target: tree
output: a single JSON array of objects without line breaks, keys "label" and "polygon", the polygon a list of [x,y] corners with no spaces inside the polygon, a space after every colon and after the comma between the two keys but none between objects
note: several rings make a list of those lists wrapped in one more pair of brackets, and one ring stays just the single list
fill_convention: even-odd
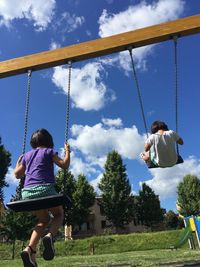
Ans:
[{"label": "tree", "polygon": [[164,225],[166,229],[174,229],[181,228],[182,224],[182,221],[184,220],[180,220],[179,216],[174,212],[171,210],[169,210],[164,216]]},{"label": "tree", "polygon": [[98,186],[102,193],[102,199],[100,204],[102,208],[107,219],[115,226],[117,230],[124,227],[126,225],[132,220],[133,206],[133,198],[131,195],[131,187],[128,180],[125,167],[123,164],[121,156],[115,151],[113,151],[108,154],[107,159],[105,165],[105,171],[101,180]]},{"label": "tree", "polygon": [[21,240],[23,243],[28,240],[31,234],[34,225],[35,225],[36,221],[35,217],[34,217],[29,213],[25,212],[21,213],[16,213],[10,210],[6,210],[3,215],[3,216],[0,217],[0,236],[4,237],[7,241],[8,242],[9,240],[12,244],[12,259],[14,259],[15,251],[15,246],[16,240]]},{"label": "tree", "polygon": [[8,185],[5,180],[5,177],[11,162],[11,156],[10,152],[6,150],[3,144],[1,144],[1,137],[0,140],[0,200],[4,200],[3,188],[8,186]]},{"label": "tree", "polygon": [[199,215],[200,213],[200,180],[196,177],[198,176],[190,175],[186,175],[183,179],[183,181],[179,183],[178,188],[177,186],[178,200],[178,205],[180,210],[179,213],[185,216],[195,215]]},{"label": "tree", "polygon": [[85,222],[87,221],[88,216],[90,212],[90,210],[89,208],[94,204],[95,198],[95,194],[94,189],[88,182],[83,174],[80,174],[77,179],[75,191],[73,194],[73,204],[74,208],[73,219],[75,225],[76,223],[79,227],[80,226]]},{"label": "tree", "polygon": [[139,192],[137,207],[137,211],[138,217],[142,224],[143,224],[146,226],[151,227],[163,221],[163,212],[160,206],[160,202],[159,198],[154,192],[147,184],[143,183],[142,185],[142,189]]},{"label": "tree", "polygon": [[[66,175],[66,193],[70,198],[72,201],[72,207],[67,209],[66,208],[65,217],[65,222],[69,225],[75,226],[76,225],[81,226],[81,224],[87,221],[88,216],[90,212],[89,208],[94,204],[95,198],[95,193],[93,187],[89,184],[84,175],[79,175],[76,180],[72,174],[71,172],[67,172]],[[58,192],[62,191],[63,185],[64,174],[63,170],[59,170],[57,175],[56,176],[56,185]]]},{"label": "tree", "polygon": [[66,173],[66,179],[65,190],[64,187],[64,171],[60,169],[57,174],[56,177],[56,189],[59,193],[64,191],[70,199],[71,199],[72,203],[71,207],[67,206],[64,207],[65,214],[64,215],[64,220],[65,224],[69,225],[73,225],[73,217],[74,212],[73,199],[73,195],[75,191],[76,185],[76,181],[72,173],[68,171]]}]

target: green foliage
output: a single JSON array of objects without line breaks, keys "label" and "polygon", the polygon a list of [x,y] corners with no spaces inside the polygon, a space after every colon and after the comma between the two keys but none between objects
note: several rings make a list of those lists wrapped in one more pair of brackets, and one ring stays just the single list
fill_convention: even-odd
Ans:
[{"label": "green foliage", "polygon": [[93,188],[86,179],[86,177],[82,174],[78,176],[76,184],[75,192],[73,193],[74,213],[74,222],[76,222],[76,224],[80,226],[83,223],[87,221],[87,218],[90,212],[89,208],[94,204],[95,198],[95,193]]},{"label": "green foliage", "polygon": [[159,198],[149,186],[144,183],[142,184],[142,188],[139,192],[138,200],[137,205],[137,211],[138,217],[142,224],[147,226],[150,227],[151,227],[163,221],[163,212],[160,206],[160,202]]},{"label": "green foliage", "polygon": [[3,189],[6,185],[6,188],[8,185],[5,180],[5,177],[11,162],[11,156],[10,152],[5,149],[3,144],[1,144],[1,137],[0,140],[0,200],[3,200],[4,198]]},{"label": "green foliage", "polygon": [[178,188],[177,186],[178,200],[178,204],[180,209],[179,213],[185,216],[198,215],[200,214],[200,180],[196,177],[198,176],[190,175],[186,175],[183,179],[183,181],[179,183]]},{"label": "green foliage", "polygon": [[[80,225],[85,222],[86,222],[88,216],[90,212],[89,208],[94,204],[95,198],[95,193],[93,187],[89,184],[84,175],[79,175],[76,180],[72,174],[70,173],[72,172],[67,172],[66,175],[66,184],[65,193],[70,197],[72,201],[72,205],[71,209],[64,209],[66,210],[65,215],[65,222],[69,225],[75,226],[76,225]],[[59,193],[63,188],[64,173],[63,170],[59,170],[58,174],[56,176],[56,187]]]},{"label": "green foliage", "polygon": [[123,164],[121,156],[115,151],[112,152],[107,155],[107,160],[105,164],[105,171],[101,180],[99,184],[99,188],[102,193],[102,199],[100,203],[105,215],[110,222],[117,228],[122,228],[132,220],[133,212],[133,198],[131,195],[131,187],[128,180],[125,167]]},{"label": "green foliage", "polygon": [[35,226],[36,221],[34,217],[29,213],[26,212],[22,213],[16,213],[10,210],[6,210],[2,216],[0,218],[0,236],[13,244],[13,253],[12,258],[14,258],[15,246],[16,239],[17,240],[25,241],[28,240],[32,231],[34,224]]},{"label": "green foliage", "polygon": [[[73,193],[75,189],[76,181],[73,175],[70,171],[66,171],[65,176],[66,174],[65,180],[66,178],[66,182],[64,183],[64,171],[61,169],[60,169],[57,174],[56,177],[56,190],[59,192],[63,192],[64,190],[71,199]],[[64,184],[65,184],[65,188],[64,189]]]},{"label": "green foliage", "polygon": [[180,220],[179,216],[171,210],[170,210],[165,214],[164,219],[164,223],[165,229],[176,229],[181,228],[182,225],[183,227],[183,223],[182,221],[184,220]]},{"label": "green foliage", "polygon": [[16,240],[26,241],[29,238],[32,231],[34,224],[35,226],[36,221],[35,217],[32,216],[31,213],[26,212],[18,213],[14,212],[10,210],[6,210],[3,216],[1,216],[0,221],[0,232],[1,236],[5,236],[8,241],[11,240],[11,241]]},{"label": "green foliage", "polygon": [[[74,177],[71,172],[67,171],[66,171],[65,175],[67,176],[65,178],[66,180],[64,184],[64,171],[60,169],[57,174],[56,177],[56,189],[59,193],[62,192],[66,193],[68,196],[72,201],[73,203],[73,194],[75,191],[76,185],[76,181]],[[74,212],[74,207],[73,204],[71,208],[67,208],[65,205],[64,209],[65,213],[64,218],[65,223],[69,224],[67,225],[72,225],[74,224],[73,217],[74,217],[73,215],[75,211]],[[65,183],[65,187],[64,189],[64,185]]]}]

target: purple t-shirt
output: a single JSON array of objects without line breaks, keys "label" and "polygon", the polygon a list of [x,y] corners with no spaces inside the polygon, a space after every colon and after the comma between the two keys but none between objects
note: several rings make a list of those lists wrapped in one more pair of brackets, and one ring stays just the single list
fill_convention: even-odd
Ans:
[{"label": "purple t-shirt", "polygon": [[53,156],[58,153],[56,153],[53,149],[49,148],[36,148],[28,152],[23,156],[22,163],[26,170],[25,173],[26,176],[24,186],[25,187],[50,183],[55,183],[54,172]]}]

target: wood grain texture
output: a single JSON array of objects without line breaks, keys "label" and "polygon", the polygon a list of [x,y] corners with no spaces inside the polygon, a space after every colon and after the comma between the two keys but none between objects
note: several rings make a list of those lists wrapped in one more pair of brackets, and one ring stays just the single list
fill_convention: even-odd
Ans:
[{"label": "wood grain texture", "polygon": [[30,68],[33,71],[63,65],[70,61],[74,62],[99,57],[127,50],[130,46],[135,48],[157,43],[169,40],[175,36],[181,37],[190,35],[200,33],[200,14],[183,18],[177,20],[164,23],[119,34],[86,42],[60,48],[35,54],[20,57],[0,62],[0,78],[2,78],[27,72]]}]

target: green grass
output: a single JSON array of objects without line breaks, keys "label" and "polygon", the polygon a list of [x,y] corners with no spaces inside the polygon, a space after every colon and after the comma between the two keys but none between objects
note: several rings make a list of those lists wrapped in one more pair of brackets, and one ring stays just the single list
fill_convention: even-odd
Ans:
[{"label": "green grass", "polygon": [[[126,235],[106,235],[93,237],[79,240],[75,240],[63,242],[64,241],[59,241],[55,243],[55,247],[57,252],[57,256],[82,255],[90,255],[90,248],[91,244],[94,244],[95,254],[107,254],[123,252],[144,250],[161,249],[165,249],[176,243],[178,239],[180,234],[179,230],[175,231],[168,231],[148,233],[137,233]],[[10,259],[12,254],[12,246],[9,244],[0,244],[0,259]],[[21,242],[17,242],[16,247],[16,257],[20,254],[21,248]]]},{"label": "green grass", "polygon": [[[76,256],[60,257],[56,257],[52,262],[46,262],[40,258],[37,262],[39,267],[87,267],[97,266],[100,267],[106,267],[112,264],[130,264],[130,266],[147,267],[152,266],[150,267],[160,266],[159,264],[167,263],[171,262],[171,265],[169,264],[166,266],[174,266],[173,262],[180,263],[184,261],[195,260],[200,260],[200,254],[198,250],[192,250],[194,251],[182,249],[180,250],[173,250],[175,251],[167,250],[154,250],[140,251],[128,252],[113,254],[108,254],[88,256]],[[0,261],[0,267],[17,267],[22,266],[22,262],[18,259],[19,260],[4,260]]]},{"label": "green grass", "polygon": [[56,245],[58,256],[77,255],[88,255],[90,251],[90,246],[93,242],[95,250],[95,254],[107,254],[132,251],[148,250],[157,249],[166,249],[170,247],[175,244],[178,239],[180,235],[180,230],[176,231],[168,231],[149,233],[141,233],[125,235],[110,235],[94,237],[86,239],[64,242],[57,242]]},{"label": "green grass", "polygon": [[[109,235],[87,238],[87,239],[68,241],[59,241],[55,243],[56,252],[56,256],[54,260],[50,262],[45,262],[40,256],[40,251],[38,251],[38,266],[43,267],[71,267],[75,266],[80,267],[104,266],[106,267],[110,264],[131,264],[128,266],[139,266],[143,267],[152,266],[159,266],[160,263],[175,262],[179,262],[191,260],[200,260],[200,255],[199,250],[189,250],[187,242],[181,249],[175,250],[170,250],[169,247],[177,242],[180,235],[180,230],[170,231],[148,233],[141,233],[125,235]],[[16,248],[16,260],[11,260],[12,245],[8,244],[0,244],[0,267],[15,267],[22,266],[22,263],[20,259],[21,243],[17,241]],[[95,250],[95,255],[90,255],[91,251],[91,244],[94,244]],[[171,267],[175,265],[167,265]]]}]

